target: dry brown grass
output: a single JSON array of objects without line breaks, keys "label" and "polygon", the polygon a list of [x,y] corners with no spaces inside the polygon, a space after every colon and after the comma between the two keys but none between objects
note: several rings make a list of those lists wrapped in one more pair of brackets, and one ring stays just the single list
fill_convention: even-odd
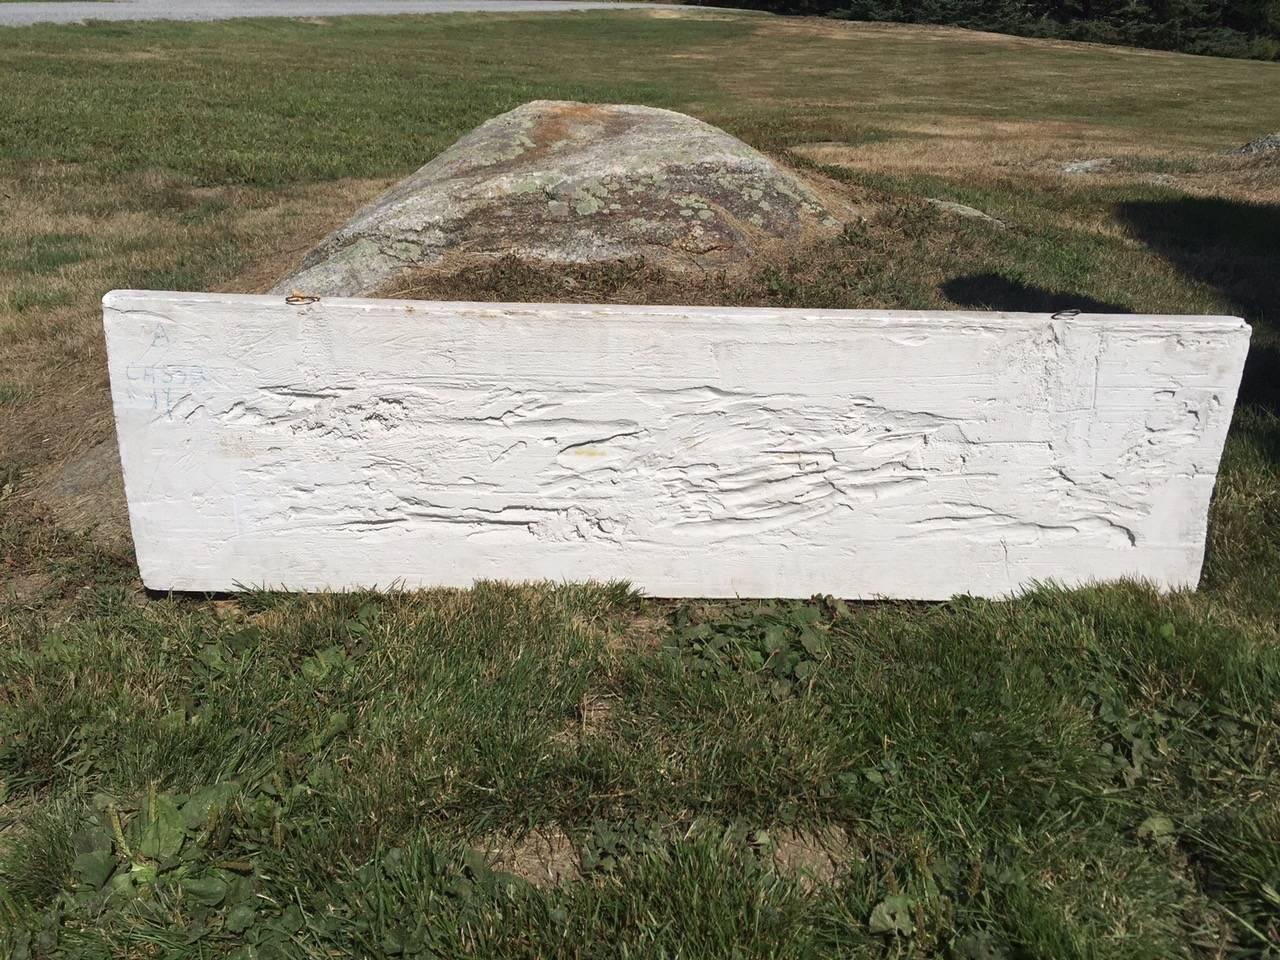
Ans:
[{"label": "dry brown grass", "polygon": [[611,637],[610,647],[616,651],[631,653],[654,649],[659,645],[663,637],[667,635],[669,627],[663,611],[645,610],[626,620],[622,625],[622,629]]},{"label": "dry brown grass", "polygon": [[[572,621],[574,628],[584,635],[599,639],[607,658],[605,673],[606,677],[628,659],[656,648],[669,630],[664,608],[646,607],[629,613],[626,617],[603,622],[577,617]],[[584,691],[574,717],[554,738],[560,744],[573,744],[596,738],[607,738],[618,735],[612,722],[619,698],[606,684]]]},{"label": "dry brown grass", "polygon": [[1051,50],[1071,54],[1079,54],[1095,51],[1103,55],[1185,61],[1186,54],[1159,50],[1111,46],[1083,41],[1026,37],[954,26],[884,22],[849,21],[832,19],[787,18],[760,24],[758,35],[773,38],[790,36],[801,39],[817,37],[841,43],[862,45],[871,42],[914,45],[929,51],[941,45],[982,50],[999,49],[1037,53]]},{"label": "dry brown grass", "polygon": [[[72,529],[93,516],[117,536],[123,522],[118,469],[97,468],[113,456],[114,435],[101,326],[100,299],[106,291],[179,270],[194,249],[233,248],[220,289],[260,293],[322,236],[386,186],[386,180],[346,180],[276,191],[193,187],[162,171],[147,171],[110,183],[66,165],[41,164],[0,181],[0,193],[11,199],[0,218],[0,233],[13,237],[69,236],[84,255],[41,272],[35,282],[29,273],[0,273],[0,288],[12,291],[8,298],[0,297],[0,366],[7,389],[42,398],[40,403],[19,404],[0,418],[0,447],[24,469],[24,492],[37,492]],[[33,303],[18,300],[30,290]],[[85,478],[103,484],[90,490]]]},{"label": "dry brown grass", "polygon": [[31,802],[20,803],[15,800],[6,800],[0,803],[0,856],[3,856],[18,838],[20,824],[28,816],[35,805]]},{"label": "dry brown grass", "polygon": [[351,217],[354,212],[384,192],[395,181],[386,179],[348,179],[310,186],[288,202],[261,212],[260,223],[248,225],[273,243],[244,268],[214,287],[218,291],[245,293],[265,293],[282,277],[293,271],[312,248]]},{"label": "dry brown grass", "polygon": [[[885,139],[869,143],[816,142],[796,145],[791,152],[818,165],[879,174],[925,175],[974,184],[1084,193],[1100,186],[1156,184],[1203,196],[1216,196],[1256,203],[1280,202],[1280,161],[1267,157],[1239,157],[1199,148],[1173,147],[1147,142],[1122,129],[1108,125],[1058,121],[1004,121],[978,117],[939,117],[924,121],[913,119],[880,122],[890,135]],[[1094,159],[1110,161],[1097,172],[1068,173],[1063,168],[1068,162]]]},{"label": "dry brown grass", "polygon": [[[1001,121],[978,117],[939,117],[924,121],[917,119],[881,121],[880,127],[890,134],[886,140],[864,144],[820,143],[802,144],[793,148],[796,153],[821,164],[891,173],[924,173],[941,177],[968,178],[976,175],[985,179],[1000,175],[1019,177],[1060,175],[1059,165],[1066,160],[1102,157],[1141,157],[1153,155],[1123,132],[1106,126],[1058,121]],[[1155,151],[1162,160],[1182,156],[1177,150]]]}]

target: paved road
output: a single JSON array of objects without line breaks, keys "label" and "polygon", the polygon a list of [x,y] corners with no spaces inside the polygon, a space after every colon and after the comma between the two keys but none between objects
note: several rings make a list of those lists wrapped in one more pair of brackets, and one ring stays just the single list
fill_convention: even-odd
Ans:
[{"label": "paved road", "polygon": [[381,15],[413,13],[476,12],[551,12],[567,10],[670,7],[674,5],[583,0],[118,0],[114,2],[86,2],[82,0],[63,2],[38,2],[0,3],[0,26],[19,26],[45,22],[72,23],[87,20],[210,20],[246,17],[302,17],[352,15],[356,14]]}]

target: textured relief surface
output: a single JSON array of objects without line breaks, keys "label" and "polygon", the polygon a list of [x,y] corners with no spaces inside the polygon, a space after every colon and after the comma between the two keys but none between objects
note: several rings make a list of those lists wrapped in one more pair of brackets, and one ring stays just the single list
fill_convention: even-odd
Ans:
[{"label": "textured relief surface", "polygon": [[626,579],[657,596],[811,596],[944,598],[959,592],[1001,596],[1042,579],[1071,583],[1138,575],[1168,587],[1195,586],[1202,560],[1208,505],[1248,343],[1249,327],[1234,318],[875,312],[330,300],[294,306],[275,296],[115,292],[104,301],[112,384],[133,533],[144,580],[152,588],[222,590],[263,585],[296,589],[469,584],[475,579]]}]

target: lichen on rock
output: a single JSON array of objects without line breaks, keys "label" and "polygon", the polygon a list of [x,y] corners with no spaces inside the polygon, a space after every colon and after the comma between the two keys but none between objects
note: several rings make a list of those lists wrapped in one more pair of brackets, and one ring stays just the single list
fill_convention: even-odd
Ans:
[{"label": "lichen on rock", "polygon": [[668,271],[737,270],[769,248],[835,234],[856,212],[729,134],[693,117],[652,107],[536,100],[486,122],[363,209],[309,253],[298,268],[274,287],[276,292],[300,291],[320,296],[361,296],[393,292],[397,279],[425,267],[446,266],[451,258],[518,258],[548,264],[579,264],[639,256]]}]

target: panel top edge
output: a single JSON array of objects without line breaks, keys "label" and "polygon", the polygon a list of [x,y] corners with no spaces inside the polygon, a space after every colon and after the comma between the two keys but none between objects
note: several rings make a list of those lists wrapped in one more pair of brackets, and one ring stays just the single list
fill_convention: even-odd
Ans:
[{"label": "panel top edge", "polygon": [[317,305],[373,315],[401,314],[429,316],[468,313],[478,318],[499,316],[537,321],[553,313],[558,316],[654,318],[683,317],[721,318],[750,323],[792,320],[886,323],[975,324],[1005,326],[1040,325],[1053,320],[1075,322],[1104,322],[1109,326],[1143,327],[1173,325],[1190,329],[1227,331],[1252,329],[1241,317],[1220,315],[1139,314],[1076,312],[1040,313],[970,310],[859,310],[828,308],[726,307],[700,305],[634,305],[616,304],[407,300],[366,298],[288,298],[277,295],[118,289],[103,295],[103,311],[128,312],[134,310],[154,312],[165,305],[181,309],[214,306],[285,312],[316,309]]}]

